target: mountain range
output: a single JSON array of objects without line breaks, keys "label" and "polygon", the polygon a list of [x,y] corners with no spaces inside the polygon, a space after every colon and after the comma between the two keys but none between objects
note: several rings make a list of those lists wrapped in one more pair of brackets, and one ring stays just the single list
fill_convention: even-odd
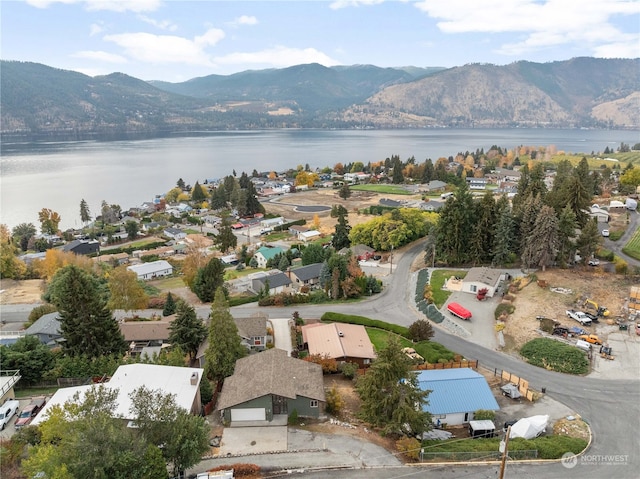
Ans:
[{"label": "mountain range", "polygon": [[282,128],[326,128],[343,129],[366,128],[491,127],[640,128],[640,59],[601,59],[582,57],[560,62],[538,63],[522,61],[503,66],[487,64],[472,64],[451,68],[430,67],[382,68],[371,65],[325,67],[318,64],[297,65],[289,68],[247,71],[230,75],[210,75],[179,83],[140,80],[121,73],[93,77],[36,63],[1,60],[0,67],[1,134],[3,139],[72,139],[156,136],[212,131]]}]

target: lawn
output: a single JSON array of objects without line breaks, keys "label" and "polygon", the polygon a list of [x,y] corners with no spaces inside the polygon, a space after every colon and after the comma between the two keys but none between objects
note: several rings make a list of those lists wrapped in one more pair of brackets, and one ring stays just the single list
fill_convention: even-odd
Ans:
[{"label": "lawn", "polygon": [[635,232],[633,236],[629,241],[623,248],[622,250],[625,254],[634,258],[640,260],[640,227]]},{"label": "lawn", "polygon": [[442,307],[447,300],[451,293],[451,292],[442,289],[446,281],[452,276],[457,276],[461,278],[465,277],[467,272],[458,270],[434,270],[431,275],[430,282],[432,289],[433,298],[434,302],[438,308]]},{"label": "lawn", "polygon": [[16,399],[20,399],[39,396],[51,396],[60,388],[56,386],[46,388],[32,388],[18,389],[14,389]]},{"label": "lawn", "polygon": [[375,184],[363,184],[361,185],[356,185],[350,186],[350,190],[363,191],[367,191],[384,194],[407,195],[411,195],[415,194],[409,191],[399,185]]},{"label": "lawn", "polygon": [[[422,341],[418,343],[414,343],[404,337],[399,337],[402,347],[413,347],[417,353],[424,357],[427,362],[432,363],[436,363],[441,359],[448,360],[453,360],[455,353],[449,350],[440,344],[432,341]],[[385,348],[391,335],[395,333],[379,329],[366,327],[366,331],[376,351]]]},{"label": "lawn", "polygon": [[172,289],[182,288],[186,286],[181,276],[176,277],[169,277],[151,281],[148,283],[159,290],[164,291]]}]

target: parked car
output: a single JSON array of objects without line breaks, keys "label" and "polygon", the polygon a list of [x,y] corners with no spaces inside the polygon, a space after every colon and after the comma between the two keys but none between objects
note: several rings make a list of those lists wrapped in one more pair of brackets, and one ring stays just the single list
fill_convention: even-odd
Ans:
[{"label": "parked car", "polygon": [[603,342],[597,335],[593,334],[589,334],[587,335],[583,335],[579,336],[579,339],[588,342],[592,344],[601,345],[603,344]]},{"label": "parked car", "polygon": [[553,330],[553,335],[566,336],[570,335],[569,334],[569,330],[567,327],[559,326],[555,326]]},{"label": "parked car", "polygon": [[590,259],[588,263],[591,266],[599,266],[600,263],[598,259],[592,258],[594,259]]},{"label": "parked car", "polygon": [[14,399],[7,399],[0,407],[0,430],[4,430],[4,429],[14,415],[18,412],[19,406],[19,401]]},{"label": "parked car", "polygon": [[416,352],[414,348],[408,347],[402,348],[402,352],[406,355],[411,359],[417,362],[424,363],[424,358]]},{"label": "parked car", "polygon": [[610,235],[610,233],[608,229],[603,229],[601,233],[603,237],[609,237]]},{"label": "parked car", "polygon": [[569,328],[569,333],[575,336],[586,334],[588,334],[590,333],[586,330],[582,328],[575,326]]},{"label": "parked car", "polygon": [[640,322],[638,322],[637,324],[636,322],[635,331],[636,329],[636,334],[640,336]]},{"label": "parked car", "polygon": [[35,398],[23,409],[15,423],[15,428],[19,429],[30,424],[33,419],[42,409],[46,403],[45,398]]},{"label": "parked car", "polygon": [[585,316],[587,316],[593,322],[599,322],[599,320],[598,316],[588,312],[584,312]]},{"label": "parked car", "polygon": [[516,384],[510,383],[501,387],[502,394],[513,399],[517,399],[521,398],[521,395]]}]

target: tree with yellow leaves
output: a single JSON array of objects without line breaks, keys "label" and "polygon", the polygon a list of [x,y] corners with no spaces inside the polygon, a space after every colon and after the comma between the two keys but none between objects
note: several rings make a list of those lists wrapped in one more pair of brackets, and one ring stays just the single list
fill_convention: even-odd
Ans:
[{"label": "tree with yellow leaves", "polygon": [[146,309],[148,302],[148,297],[143,287],[138,280],[137,276],[134,272],[129,270],[123,265],[112,270],[108,275],[108,287],[111,294],[107,306],[110,310],[121,309],[127,311],[141,309]]},{"label": "tree with yellow leaves", "polygon": [[56,249],[50,249],[46,251],[44,259],[33,261],[33,269],[42,279],[50,280],[56,273],[60,269],[68,265],[75,265],[87,272],[91,272],[94,266],[92,260],[88,257]]},{"label": "tree with yellow leaves", "polygon": [[18,249],[13,242],[9,228],[3,224],[0,227],[0,278],[19,278],[23,276],[26,271],[26,264],[17,258]]}]

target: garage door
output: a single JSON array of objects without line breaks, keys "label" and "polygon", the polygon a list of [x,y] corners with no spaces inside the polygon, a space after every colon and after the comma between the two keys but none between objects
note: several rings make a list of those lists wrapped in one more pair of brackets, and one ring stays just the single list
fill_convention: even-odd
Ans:
[{"label": "garage door", "polygon": [[266,412],[265,408],[248,408],[244,409],[232,409],[231,414],[231,421],[262,421],[266,420]]}]

